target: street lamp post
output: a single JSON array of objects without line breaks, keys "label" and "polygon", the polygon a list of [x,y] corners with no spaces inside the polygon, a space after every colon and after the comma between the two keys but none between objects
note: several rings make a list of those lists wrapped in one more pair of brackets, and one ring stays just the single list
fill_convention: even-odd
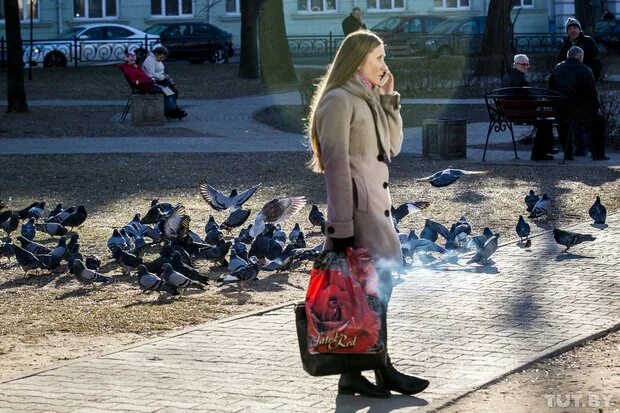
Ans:
[{"label": "street lamp post", "polygon": [[33,45],[33,5],[34,1],[33,0],[29,0],[30,25],[30,41],[29,62],[29,66],[28,79],[32,81],[32,67]]}]

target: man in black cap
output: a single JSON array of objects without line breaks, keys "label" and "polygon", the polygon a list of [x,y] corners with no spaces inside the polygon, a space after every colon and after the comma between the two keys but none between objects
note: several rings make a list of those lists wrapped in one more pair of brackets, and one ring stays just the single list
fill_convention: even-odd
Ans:
[{"label": "man in black cap", "polygon": [[342,22],[342,28],[345,36],[358,30],[362,29],[366,29],[366,25],[362,22],[362,10],[358,7],[354,7],[350,15],[345,18]]},{"label": "man in black cap", "polygon": [[582,34],[580,22],[576,19],[570,16],[565,23],[565,28],[567,33],[567,37],[561,45],[559,54],[556,61],[559,63],[565,60],[569,49],[574,46],[580,47],[584,53],[583,63],[592,70],[596,82],[600,80],[602,73],[602,64],[600,58],[600,51],[595,41],[592,37]]}]

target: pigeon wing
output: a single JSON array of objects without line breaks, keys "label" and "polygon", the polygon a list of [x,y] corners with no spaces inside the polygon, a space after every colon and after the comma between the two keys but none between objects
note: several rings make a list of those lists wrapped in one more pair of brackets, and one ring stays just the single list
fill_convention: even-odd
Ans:
[{"label": "pigeon wing", "polygon": [[218,190],[207,184],[207,183],[204,179],[199,182],[199,191],[204,200],[212,207],[216,210],[220,211],[225,210],[232,205],[232,200],[227,196]]},{"label": "pigeon wing", "polygon": [[166,219],[164,225],[164,230],[165,236],[169,239],[178,239],[184,237],[189,230],[190,216],[185,214],[185,208],[183,205],[179,205],[174,208],[170,215]]},{"label": "pigeon wing", "polygon": [[426,177],[417,179],[416,181],[420,182],[423,181],[431,181],[439,177],[444,171],[445,170],[441,170],[441,171],[436,172],[433,174]]},{"label": "pigeon wing", "polygon": [[289,218],[300,211],[305,206],[306,202],[304,195],[297,197],[292,197],[280,199],[275,199],[265,204],[260,213],[264,218],[264,223],[274,223],[286,221]]},{"label": "pigeon wing", "polygon": [[232,201],[233,206],[236,208],[240,208],[257,190],[261,184],[260,182],[259,184],[237,195]]}]

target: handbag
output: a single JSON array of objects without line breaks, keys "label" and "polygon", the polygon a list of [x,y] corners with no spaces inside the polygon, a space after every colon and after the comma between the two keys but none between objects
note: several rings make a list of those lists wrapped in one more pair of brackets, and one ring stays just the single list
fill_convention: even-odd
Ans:
[{"label": "handbag", "polygon": [[317,257],[312,270],[306,300],[295,305],[296,328],[303,369],[312,376],[320,376],[337,374],[353,371],[372,370],[387,367],[387,335],[385,306],[378,302],[378,278],[367,249],[348,248],[346,257],[339,256],[333,252],[324,252]]}]

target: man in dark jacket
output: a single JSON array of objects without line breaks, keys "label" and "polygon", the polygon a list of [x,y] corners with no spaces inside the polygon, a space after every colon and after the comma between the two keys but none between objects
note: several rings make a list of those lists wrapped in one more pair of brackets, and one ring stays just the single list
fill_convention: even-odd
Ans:
[{"label": "man in dark jacket", "polygon": [[562,109],[558,127],[560,140],[565,150],[566,159],[573,159],[573,143],[569,136],[569,125],[591,125],[591,150],[593,160],[605,160],[604,134],[605,126],[605,121],[599,113],[600,103],[594,76],[591,69],[583,63],[584,59],[584,52],[579,46],[573,46],[568,51],[566,60],[558,65],[552,70],[549,82],[549,88],[565,95],[566,101]]},{"label": "man in dark jacket", "polygon": [[600,58],[600,51],[595,41],[592,37],[583,34],[580,23],[576,18],[569,17],[565,24],[567,35],[567,37],[561,45],[559,54],[557,60],[558,63],[564,61],[566,58],[568,50],[573,46],[579,46],[584,52],[583,63],[591,69],[594,75],[595,81],[599,81],[602,74],[602,64]]},{"label": "man in dark jacket", "polygon": [[525,77],[528,71],[530,66],[529,59],[525,54],[518,54],[514,56],[513,63],[513,68],[507,71],[503,77],[501,81],[501,87],[525,87],[529,86],[529,85]]},{"label": "man in dark jacket", "polygon": [[354,7],[350,15],[345,18],[342,22],[342,28],[345,36],[351,33],[361,29],[366,29],[366,25],[362,22],[362,13],[360,7]]}]

